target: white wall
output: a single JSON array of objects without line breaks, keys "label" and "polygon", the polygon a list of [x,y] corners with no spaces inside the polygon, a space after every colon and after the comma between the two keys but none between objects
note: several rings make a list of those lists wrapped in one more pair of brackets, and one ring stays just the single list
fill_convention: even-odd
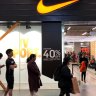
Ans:
[{"label": "white wall", "polygon": [[[16,28],[2,39],[1,41],[0,39],[0,52],[3,53],[3,57],[0,61],[0,64],[5,64],[6,59],[7,57],[5,53],[6,49],[11,48],[14,50],[14,60],[17,62],[15,63],[19,66],[15,69],[14,73],[15,71],[14,75],[15,79],[15,85],[14,87],[18,89],[19,88],[21,87],[19,86],[24,86],[21,84],[27,84],[25,87],[25,89],[28,88],[28,80],[27,70],[26,59],[31,53],[35,53],[37,57],[36,62],[41,72],[42,68],[42,61],[41,63],[42,59],[41,57],[42,51],[42,39],[41,41],[42,37],[41,26],[31,26],[31,29],[26,29],[26,27],[24,26],[17,26],[17,28]],[[45,85],[51,83],[51,84],[53,83],[57,84],[58,83],[54,81],[54,80],[42,75],[41,77],[42,81]],[[0,80],[4,83],[6,83],[5,76],[5,72],[6,68],[2,68],[1,71]],[[8,30],[6,26],[0,26],[0,36],[1,36]]]}]

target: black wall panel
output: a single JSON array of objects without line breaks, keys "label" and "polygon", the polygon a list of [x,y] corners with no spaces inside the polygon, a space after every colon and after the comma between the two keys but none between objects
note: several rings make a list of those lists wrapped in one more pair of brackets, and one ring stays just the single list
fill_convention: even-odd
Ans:
[{"label": "black wall panel", "polygon": [[62,63],[62,52],[61,48],[62,50],[61,43],[62,42],[61,39],[62,39],[61,36],[61,22],[43,22],[42,25],[42,74],[48,77],[52,78],[53,76],[54,71],[57,66]]},{"label": "black wall panel", "polygon": [[[45,14],[40,14],[38,13],[36,7],[37,9],[37,5],[40,0],[0,0],[0,21],[2,20],[6,21],[5,20],[11,21],[12,20],[20,20],[27,21],[25,20],[38,21],[65,21],[63,20],[68,21],[72,20],[76,21],[80,21],[82,20],[87,21],[87,20],[89,21],[96,20],[96,0],[78,0],[80,1],[76,3],[68,6],[64,8],[61,8],[55,11]],[[70,1],[68,0],[43,0],[43,3],[46,5],[52,5],[66,1]]]}]

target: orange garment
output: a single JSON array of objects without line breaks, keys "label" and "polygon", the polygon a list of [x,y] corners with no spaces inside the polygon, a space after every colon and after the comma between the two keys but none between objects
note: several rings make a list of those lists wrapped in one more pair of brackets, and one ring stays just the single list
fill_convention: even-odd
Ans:
[{"label": "orange garment", "polygon": [[84,61],[82,61],[81,64],[80,68],[80,72],[85,72],[86,70],[86,66]]}]

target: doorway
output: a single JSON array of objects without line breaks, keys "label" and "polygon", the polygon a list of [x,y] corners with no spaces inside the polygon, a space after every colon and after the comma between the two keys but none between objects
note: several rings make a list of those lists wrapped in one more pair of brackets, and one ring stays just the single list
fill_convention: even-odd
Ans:
[{"label": "doorway", "polygon": [[[69,22],[63,22],[63,31],[62,35],[63,39],[63,55],[66,54],[70,55],[71,63],[72,64],[74,64],[73,68],[73,72],[74,76],[76,76],[81,83],[81,85],[84,85],[84,81],[83,84],[81,80],[81,75],[79,67],[80,66],[79,57],[81,52],[86,55],[86,58],[88,58],[88,67],[86,77],[86,84],[90,85],[94,85],[95,83],[95,82],[94,80],[96,79],[95,76],[96,72],[95,67],[96,69],[96,53],[95,49],[96,45],[96,22],[94,25],[94,21],[92,25],[92,22],[87,22],[75,21],[71,21]],[[93,65],[91,65],[91,61],[94,57],[95,61]],[[72,65],[70,65],[70,68],[72,72]],[[90,81],[94,81],[92,82]]]}]

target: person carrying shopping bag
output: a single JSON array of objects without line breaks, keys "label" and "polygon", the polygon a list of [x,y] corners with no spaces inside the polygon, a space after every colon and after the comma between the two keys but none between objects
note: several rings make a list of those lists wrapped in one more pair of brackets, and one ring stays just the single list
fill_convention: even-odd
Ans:
[{"label": "person carrying shopping bag", "polygon": [[65,93],[67,95],[65,96],[70,96],[70,94],[72,90],[72,77],[73,77],[69,68],[68,67],[70,59],[67,57],[66,58],[65,56],[64,61],[62,65],[61,72],[61,77],[59,81],[58,82],[58,87],[60,88],[60,92],[59,96],[64,96]]}]

